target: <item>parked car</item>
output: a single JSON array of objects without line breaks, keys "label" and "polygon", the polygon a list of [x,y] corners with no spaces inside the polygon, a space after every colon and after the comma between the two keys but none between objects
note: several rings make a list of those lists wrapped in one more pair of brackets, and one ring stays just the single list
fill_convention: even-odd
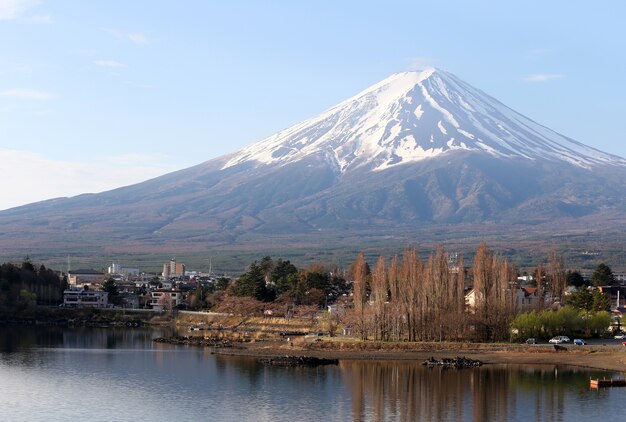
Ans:
[{"label": "parked car", "polygon": [[573,342],[574,345],[586,345],[587,343],[582,339],[574,339]]},{"label": "parked car", "polygon": [[554,344],[569,343],[570,341],[569,337],[565,336],[555,336],[549,340],[549,343]]},{"label": "parked car", "polygon": [[527,344],[537,344],[537,342],[536,338],[529,338],[524,342]]},{"label": "parked car", "polygon": [[614,336],[615,339],[619,339],[622,340],[626,338],[626,335],[623,333],[621,333]]}]

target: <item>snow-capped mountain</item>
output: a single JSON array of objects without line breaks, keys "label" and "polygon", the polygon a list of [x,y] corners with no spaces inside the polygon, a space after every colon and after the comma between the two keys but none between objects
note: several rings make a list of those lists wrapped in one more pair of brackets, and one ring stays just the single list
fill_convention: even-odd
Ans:
[{"label": "snow-capped mountain", "polygon": [[277,245],[324,249],[341,244],[351,249],[375,240],[404,244],[416,240],[489,240],[487,233],[498,239],[516,229],[515,236],[548,237],[556,233],[596,233],[626,235],[626,161],[571,140],[511,110],[493,98],[445,71],[430,69],[426,71],[397,73],[313,118],[293,126],[240,151],[168,175],[107,192],[47,201],[0,212],[0,254],[32,254],[42,249],[64,255],[76,250],[91,251],[204,251],[208,248],[231,248],[262,249]]},{"label": "snow-capped mountain", "polygon": [[495,99],[467,84],[448,72],[431,68],[423,71],[396,73],[316,117],[293,126],[242,150],[226,163],[225,168],[249,161],[261,164],[289,164],[309,156],[323,154],[341,173],[363,165],[374,170],[382,170],[395,166],[439,156],[453,150],[480,151],[498,157],[520,157],[533,160],[538,159],[564,161],[583,167],[604,163],[626,163],[623,159],[598,151],[559,134],[513,111]]}]

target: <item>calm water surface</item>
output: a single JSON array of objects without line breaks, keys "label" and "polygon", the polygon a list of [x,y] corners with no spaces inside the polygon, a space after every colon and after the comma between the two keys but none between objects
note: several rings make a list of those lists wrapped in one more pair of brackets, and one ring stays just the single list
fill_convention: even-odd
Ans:
[{"label": "calm water surface", "polygon": [[488,421],[559,421],[626,420],[626,388],[589,390],[588,377],[611,377],[610,373],[560,366],[487,366],[475,369],[457,370],[428,369],[415,362],[381,362],[343,361],[339,365],[314,368],[265,367],[254,359],[211,355],[209,350],[158,344],[151,340],[162,333],[148,329],[115,329],[28,327],[0,328],[0,421],[214,421]]}]

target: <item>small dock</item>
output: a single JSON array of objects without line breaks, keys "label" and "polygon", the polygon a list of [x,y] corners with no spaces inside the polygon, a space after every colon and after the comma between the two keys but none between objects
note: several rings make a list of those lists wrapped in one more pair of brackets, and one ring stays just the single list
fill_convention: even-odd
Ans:
[{"label": "small dock", "polygon": [[590,379],[590,388],[595,388],[616,387],[626,387],[626,379]]}]

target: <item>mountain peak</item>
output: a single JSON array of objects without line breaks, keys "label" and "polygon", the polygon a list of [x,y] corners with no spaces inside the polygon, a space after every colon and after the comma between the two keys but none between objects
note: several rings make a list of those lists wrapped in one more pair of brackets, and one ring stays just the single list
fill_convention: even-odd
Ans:
[{"label": "mountain peak", "polygon": [[288,128],[242,150],[230,157],[224,168],[247,162],[262,164],[282,165],[314,156],[330,160],[339,173],[363,167],[373,171],[380,171],[395,166],[428,159],[461,150],[478,152],[501,158],[521,158],[529,160],[565,161],[582,168],[602,163],[626,165],[626,160],[593,149],[555,132],[510,109],[492,97],[464,82],[449,72],[434,68],[395,73],[317,116]]}]

